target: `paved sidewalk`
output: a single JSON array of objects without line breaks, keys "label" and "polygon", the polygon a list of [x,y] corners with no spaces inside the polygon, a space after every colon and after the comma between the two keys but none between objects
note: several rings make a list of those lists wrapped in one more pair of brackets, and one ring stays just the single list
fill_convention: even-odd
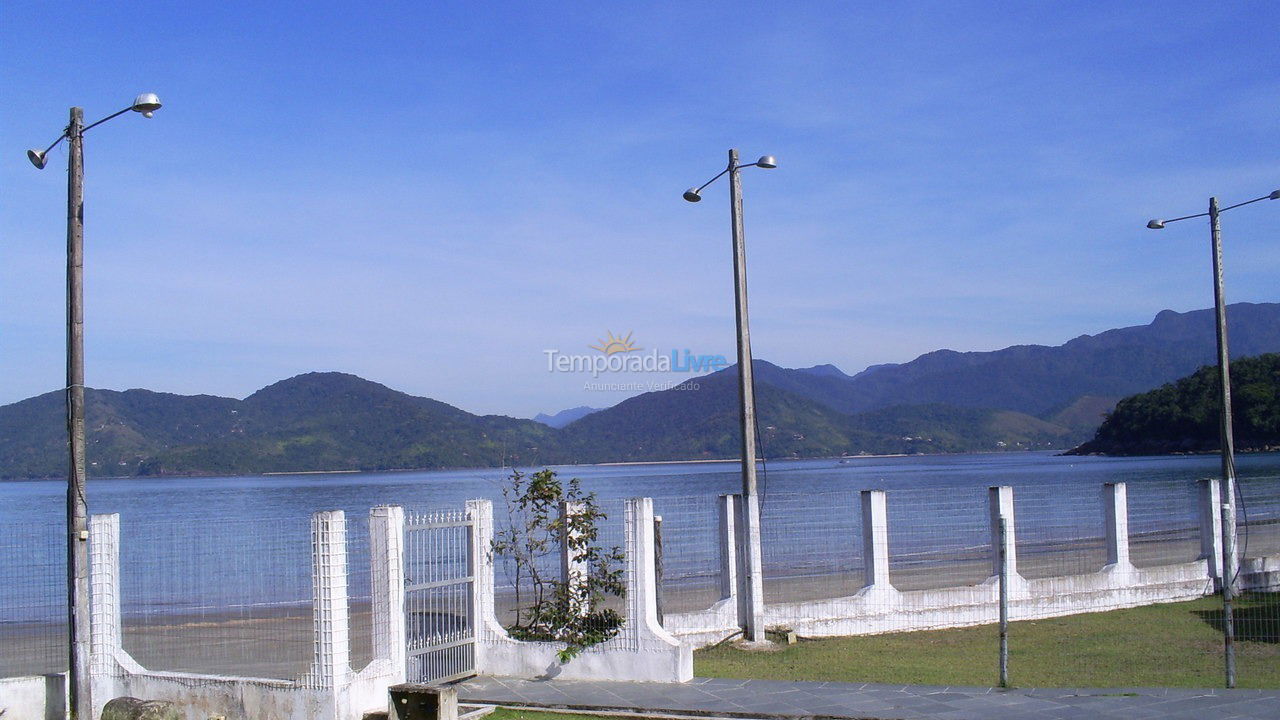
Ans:
[{"label": "paved sidewalk", "polygon": [[1105,718],[1132,720],[1163,718],[1197,720],[1280,718],[1280,691],[1140,688],[1110,689],[1025,689],[1003,690],[989,688],[910,686],[823,682],[795,682],[697,678],[686,684],[551,680],[541,681],[480,677],[459,684],[459,698],[466,702],[582,710],[635,711],[740,718],[848,718],[886,720],[1004,720],[1043,718],[1067,720]]}]

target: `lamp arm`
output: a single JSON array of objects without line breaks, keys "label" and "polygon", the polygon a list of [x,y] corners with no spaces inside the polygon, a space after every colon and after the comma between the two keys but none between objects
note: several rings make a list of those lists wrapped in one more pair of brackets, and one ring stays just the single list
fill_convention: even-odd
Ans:
[{"label": "lamp arm", "polygon": [[42,154],[46,154],[55,147],[61,142],[68,137],[66,129],[63,133],[44,150]]},{"label": "lamp arm", "polygon": [[81,133],[85,132],[112,119],[132,110],[132,106],[130,106],[82,128]]},{"label": "lamp arm", "polygon": [[1270,199],[1270,194],[1265,196],[1259,197],[1254,199],[1239,203],[1220,209],[1219,213],[1246,205],[1261,201],[1262,200]]},{"label": "lamp arm", "polygon": [[1180,221],[1182,220],[1191,219],[1208,216],[1209,214],[1208,212],[1200,213],[1161,221],[1166,224]]},{"label": "lamp arm", "polygon": [[698,193],[734,168],[728,166],[727,168],[697,188],[695,192]]}]

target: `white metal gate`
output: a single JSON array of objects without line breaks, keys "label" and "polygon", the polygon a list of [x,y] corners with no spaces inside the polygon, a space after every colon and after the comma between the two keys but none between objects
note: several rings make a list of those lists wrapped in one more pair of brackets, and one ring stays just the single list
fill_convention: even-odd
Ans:
[{"label": "white metal gate", "polygon": [[463,510],[410,516],[406,518],[405,557],[405,599],[408,664],[407,673],[409,682],[428,683],[445,683],[475,674],[475,628],[476,606],[472,545],[475,541],[475,522]]}]

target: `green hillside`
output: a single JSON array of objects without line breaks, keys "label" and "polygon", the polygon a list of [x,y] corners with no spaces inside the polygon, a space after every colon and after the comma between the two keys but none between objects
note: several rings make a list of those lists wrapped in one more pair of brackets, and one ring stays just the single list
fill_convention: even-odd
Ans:
[{"label": "green hillside", "polygon": [[[1122,399],[1098,430],[1094,439],[1072,450],[1072,454],[1138,455],[1219,451],[1220,447],[1218,422],[1221,404],[1219,398],[1219,374],[1216,366],[1206,366],[1189,376],[1151,391]],[[1238,451],[1269,450],[1280,446],[1280,353],[1232,361],[1231,368],[1234,440]]]},{"label": "green hillside", "polygon": [[[477,416],[438,401],[413,396],[343,373],[310,373],[278,382],[241,400],[209,396],[182,396],[139,390],[120,392],[88,389],[86,414],[89,472],[93,476],[250,474],[266,472],[415,469],[628,461],[733,458],[740,454],[736,371],[730,370],[692,381],[687,387],[643,394],[583,418],[559,430],[535,421],[498,416]],[[1066,446],[1067,429],[1015,412],[936,405],[886,408],[856,416],[846,415],[806,397],[761,382],[756,390],[763,454],[769,458],[1053,448]],[[58,477],[67,471],[62,393],[50,393],[0,408],[0,478]]]},{"label": "green hillside", "polygon": [[[375,470],[556,462],[561,459],[554,430],[535,422],[494,416],[476,416],[438,401],[411,396],[349,374],[311,373],[276,383],[242,400],[207,396],[181,396],[136,390],[122,392],[86,389],[86,436],[90,475],[232,474],[322,470]],[[62,393],[50,393],[0,408],[0,477],[43,477],[66,473],[65,429]]]}]

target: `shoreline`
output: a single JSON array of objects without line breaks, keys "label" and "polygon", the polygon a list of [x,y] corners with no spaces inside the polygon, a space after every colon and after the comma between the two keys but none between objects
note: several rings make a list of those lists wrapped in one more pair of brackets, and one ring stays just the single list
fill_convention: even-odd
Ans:
[{"label": "shoreline", "polygon": [[[106,480],[225,478],[270,477],[298,475],[379,474],[430,472],[503,471],[524,468],[599,467],[729,463],[740,464],[741,458],[702,458],[696,459],[613,461],[594,463],[541,463],[517,466],[467,466],[424,468],[400,468],[369,470],[361,469],[274,471],[253,472],[234,474],[208,473],[188,473],[106,476],[88,476],[91,481]],[[757,458],[762,463],[789,461],[845,461],[865,459],[875,459],[996,455],[1032,453],[1052,453],[1052,450],[1038,449],[1021,450],[995,450],[964,452],[900,453],[791,457]],[[64,481],[65,475],[38,477],[0,477],[0,483],[15,482]],[[1057,453],[1053,456],[1064,456],[1066,453]],[[1246,452],[1237,450],[1237,455]]]}]

